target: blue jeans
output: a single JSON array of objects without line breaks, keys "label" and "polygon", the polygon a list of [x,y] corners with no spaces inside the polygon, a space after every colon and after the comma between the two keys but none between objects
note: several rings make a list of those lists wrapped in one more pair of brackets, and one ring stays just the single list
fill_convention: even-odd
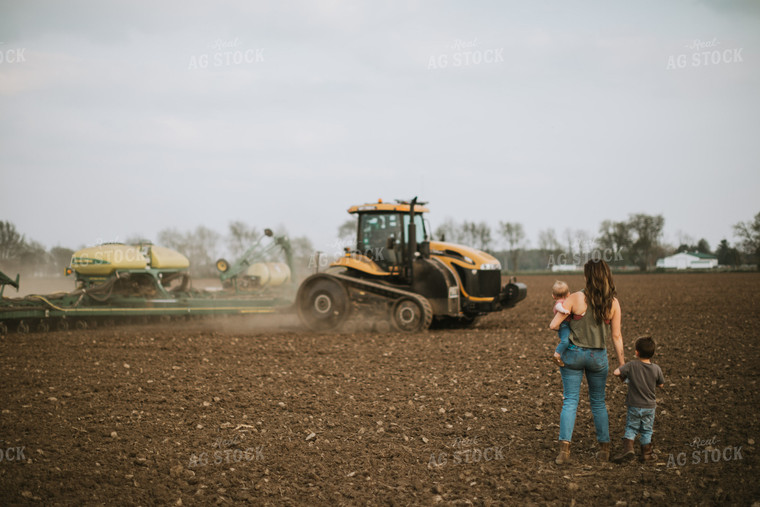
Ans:
[{"label": "blue jeans", "polygon": [[597,441],[604,443],[610,441],[608,415],[605,401],[608,370],[608,359],[606,349],[595,349],[583,348],[570,345],[563,355],[565,366],[560,368],[563,385],[563,405],[560,418],[560,425],[559,440],[571,441],[574,427],[582,380],[584,371],[587,378],[591,411],[594,419]]},{"label": "blue jeans", "polygon": [[624,438],[634,440],[637,434],[640,435],[640,445],[646,445],[650,443],[653,431],[653,426],[655,415],[655,408],[646,408],[628,407],[625,430]]},{"label": "blue jeans", "polygon": [[563,321],[560,325],[558,333],[559,338],[560,342],[554,351],[561,356],[563,354],[570,344],[569,339],[570,331],[570,327],[568,321]]}]

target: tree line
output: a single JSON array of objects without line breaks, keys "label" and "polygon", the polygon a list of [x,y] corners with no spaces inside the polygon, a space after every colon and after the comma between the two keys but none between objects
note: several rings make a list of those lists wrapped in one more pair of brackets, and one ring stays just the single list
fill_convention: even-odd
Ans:
[{"label": "tree line", "polygon": [[[566,229],[560,233],[551,227],[539,231],[537,245],[531,247],[522,223],[500,221],[494,231],[486,222],[444,220],[433,232],[433,239],[466,245],[491,253],[497,257],[506,271],[546,270],[555,264],[578,264],[596,255],[602,256],[613,266],[635,266],[642,270],[653,269],[658,258],[684,251],[716,255],[719,264],[734,267],[750,264],[760,265],[760,212],[751,220],[734,224],[733,231],[736,240],[733,244],[724,238],[713,251],[705,239],[696,240],[681,233],[677,245],[665,244],[662,239],[665,220],[662,215],[639,214],[630,214],[628,219],[620,221],[603,220],[595,236],[582,229]],[[232,221],[225,235],[202,225],[190,230],[167,228],[159,232],[154,243],[180,251],[190,260],[190,271],[195,277],[217,277],[215,261],[225,255],[228,261],[236,260],[263,235],[262,231],[241,221]],[[0,221],[0,270],[10,274],[20,272],[34,276],[61,276],[75,251],[59,245],[46,250],[39,242],[25,238],[10,221]],[[314,249],[309,238],[303,236],[291,238],[296,278],[308,274],[312,265]],[[356,220],[348,220],[338,228],[338,238],[348,243],[355,239]],[[132,236],[123,241],[129,245],[149,241],[141,236]],[[275,234],[288,235],[284,229]]]},{"label": "tree line", "polygon": [[0,270],[11,276],[12,272],[24,271],[36,276],[48,276],[63,275],[65,269],[69,264],[74,250],[59,246],[47,250],[39,242],[25,238],[16,228],[13,224],[7,221],[0,221]]},{"label": "tree line", "polygon": [[689,235],[679,234],[678,246],[663,243],[664,216],[636,213],[621,221],[603,220],[595,236],[582,229],[565,229],[560,235],[553,227],[539,231],[537,246],[531,247],[522,223],[500,221],[494,232],[486,222],[456,222],[449,218],[436,228],[433,235],[434,239],[467,245],[489,252],[497,257],[507,271],[514,272],[521,270],[546,270],[557,264],[581,264],[590,258],[604,258],[613,266],[634,266],[643,271],[654,269],[657,259],[679,252],[695,252],[716,256],[720,265],[735,267],[750,264],[760,265],[760,212],[752,220],[735,224],[732,230],[737,241],[733,245],[723,238],[714,252],[705,238],[695,241]]}]

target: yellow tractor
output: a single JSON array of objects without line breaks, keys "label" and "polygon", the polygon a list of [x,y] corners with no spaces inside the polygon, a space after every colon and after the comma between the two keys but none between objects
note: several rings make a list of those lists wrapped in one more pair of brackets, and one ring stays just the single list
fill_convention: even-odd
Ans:
[{"label": "yellow tractor", "polygon": [[462,245],[430,240],[422,215],[430,210],[415,198],[411,201],[381,202],[352,206],[347,212],[357,215],[357,241],[354,249],[346,248],[346,253],[323,272],[311,275],[299,287],[296,304],[299,315],[306,326],[315,331],[328,331],[338,329],[352,316],[376,322],[380,330],[389,322],[396,330],[410,332],[425,330],[433,324],[462,327],[471,325],[478,316],[512,307],[527,296],[527,286],[512,279],[502,287],[500,262],[488,253]]}]

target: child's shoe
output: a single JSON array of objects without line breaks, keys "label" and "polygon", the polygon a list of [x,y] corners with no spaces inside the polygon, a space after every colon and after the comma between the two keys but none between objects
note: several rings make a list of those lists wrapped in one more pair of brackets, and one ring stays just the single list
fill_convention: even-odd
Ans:
[{"label": "child's shoe", "polygon": [[646,463],[652,462],[656,459],[653,453],[653,444],[649,443],[641,446],[641,462]]},{"label": "child's shoe", "polygon": [[623,448],[620,454],[617,455],[611,460],[615,463],[621,463],[629,460],[635,458],[634,444],[634,440],[630,439],[623,438]]},{"label": "child's shoe", "polygon": [[565,364],[562,360],[560,355],[555,352],[551,358],[550,358],[556,365],[560,367],[564,367],[566,365]]}]

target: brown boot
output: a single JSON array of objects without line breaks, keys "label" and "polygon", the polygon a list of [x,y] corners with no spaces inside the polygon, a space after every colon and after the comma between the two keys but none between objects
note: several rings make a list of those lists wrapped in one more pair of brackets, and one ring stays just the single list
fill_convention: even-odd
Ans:
[{"label": "brown boot", "polygon": [[560,450],[558,455],[555,461],[556,464],[561,465],[565,464],[570,463],[570,441],[560,441]]},{"label": "brown boot", "polygon": [[599,442],[599,450],[596,455],[597,460],[603,462],[609,462],[610,458],[610,442]]},{"label": "brown boot", "polygon": [[623,448],[620,454],[617,455],[611,460],[616,463],[621,463],[629,460],[635,457],[634,444],[634,439],[629,439],[623,438]]},{"label": "brown boot", "polygon": [[655,457],[653,453],[653,444],[649,443],[641,446],[641,462],[647,463],[655,461]]}]

